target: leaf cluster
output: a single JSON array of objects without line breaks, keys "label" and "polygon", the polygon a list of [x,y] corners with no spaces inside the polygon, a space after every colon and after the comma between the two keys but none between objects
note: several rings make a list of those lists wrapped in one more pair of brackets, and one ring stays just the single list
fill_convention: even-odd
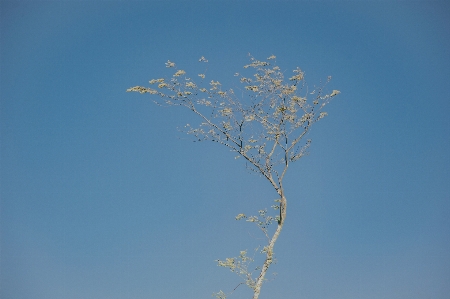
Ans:
[{"label": "leaf cluster", "polygon": [[[193,135],[197,141],[210,140],[224,145],[237,154],[236,158],[244,157],[250,169],[266,177],[277,190],[281,187],[281,183],[289,163],[296,161],[306,154],[312,140],[303,140],[312,125],[327,115],[323,109],[339,91],[334,90],[330,93],[325,93],[325,87],[332,77],[327,78],[326,82],[310,91],[304,80],[305,74],[300,68],[293,69],[293,75],[286,81],[283,73],[276,63],[274,54],[265,61],[259,61],[250,55],[250,63],[244,66],[244,74],[236,73],[241,85],[236,90],[231,89],[225,90],[220,82],[212,80],[207,82],[205,73],[194,75],[199,78],[199,83],[183,70],[177,68],[175,62],[167,61],[166,67],[175,69],[171,78],[158,78],[149,81],[151,87],[136,86],[128,89],[129,92],[149,93],[161,97],[157,104],[176,105],[187,107],[201,118],[200,125],[194,126],[189,124],[185,126],[187,133]],[[209,62],[203,57],[198,60],[203,63]]]}]

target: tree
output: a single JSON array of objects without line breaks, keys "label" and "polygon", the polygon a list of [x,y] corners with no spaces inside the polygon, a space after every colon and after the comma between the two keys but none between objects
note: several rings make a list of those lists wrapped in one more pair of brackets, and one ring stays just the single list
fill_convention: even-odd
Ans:
[{"label": "tree", "polygon": [[[184,106],[198,116],[201,121],[198,126],[185,125],[186,132],[194,136],[196,141],[210,140],[225,146],[237,154],[235,158],[243,157],[247,167],[267,180],[278,195],[277,203],[271,207],[278,211],[276,216],[268,215],[267,209],[259,211],[259,216],[236,215],[236,220],[246,219],[257,224],[267,238],[267,243],[260,251],[264,256],[262,265],[256,268],[257,276],[253,277],[253,271],[249,271],[249,264],[254,260],[247,256],[247,251],[241,251],[238,257],[217,261],[219,266],[228,268],[242,277],[245,284],[253,290],[253,299],[257,299],[269,268],[274,261],[274,246],[285,223],[287,204],[283,182],[288,166],[305,155],[311,143],[306,137],[312,125],[327,115],[323,108],[340,92],[336,90],[326,94],[325,88],[331,77],[327,78],[326,82],[310,91],[304,81],[304,72],[298,68],[293,70],[293,75],[286,83],[283,73],[274,61],[276,57],[272,55],[265,61],[259,61],[250,55],[250,63],[244,66],[245,71],[253,70],[253,77],[236,74],[243,86],[236,93],[233,89],[223,90],[220,82],[212,80],[206,86],[205,73],[197,75],[200,79],[199,85],[181,69],[177,69],[175,63],[168,61],[166,67],[176,69],[170,79],[161,78],[148,81],[154,88],[138,86],[127,89],[128,92],[139,92],[159,96],[160,100],[155,102],[161,105]],[[272,235],[268,230],[268,226],[276,222],[276,228]],[[221,291],[214,295],[220,299],[227,296]],[[202,56],[199,61],[205,63],[209,62]]]}]

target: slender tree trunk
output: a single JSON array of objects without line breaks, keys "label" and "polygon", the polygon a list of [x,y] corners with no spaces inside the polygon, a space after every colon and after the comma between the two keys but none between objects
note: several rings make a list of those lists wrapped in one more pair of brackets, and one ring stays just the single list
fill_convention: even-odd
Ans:
[{"label": "slender tree trunk", "polygon": [[258,299],[260,294],[261,288],[266,274],[268,269],[273,261],[273,249],[276,242],[278,238],[284,224],[286,212],[287,201],[283,194],[281,199],[280,208],[280,220],[278,224],[277,228],[274,234],[269,243],[266,254],[266,259],[260,273],[255,285],[253,299]]}]

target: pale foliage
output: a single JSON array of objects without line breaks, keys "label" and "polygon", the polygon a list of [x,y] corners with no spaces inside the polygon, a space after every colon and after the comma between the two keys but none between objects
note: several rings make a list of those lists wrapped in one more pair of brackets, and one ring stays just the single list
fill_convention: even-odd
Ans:
[{"label": "pale foliage", "polygon": [[[177,69],[175,62],[167,61],[166,67],[175,69],[170,78],[161,78],[149,80],[151,87],[136,86],[126,90],[160,96],[158,104],[162,104],[186,107],[199,116],[201,120],[198,126],[185,125],[186,133],[193,135],[197,141],[209,140],[220,143],[236,153],[235,158],[243,157],[247,163],[247,167],[265,177],[279,195],[278,204],[273,207],[280,211],[277,217],[267,216],[267,210],[259,210],[259,216],[246,217],[243,213],[236,216],[237,220],[245,218],[250,222],[255,222],[267,237],[268,243],[261,251],[265,256],[264,265],[256,268],[260,274],[254,279],[248,265],[254,260],[246,256],[247,251],[242,251],[238,257],[218,261],[218,265],[228,268],[242,277],[246,285],[254,290],[254,299],[258,298],[261,286],[268,268],[273,262],[273,248],[284,222],[287,203],[282,183],[289,164],[296,161],[305,155],[312,141],[305,138],[312,125],[328,115],[323,109],[340,92],[335,90],[327,94],[325,87],[332,77],[327,78],[326,82],[309,90],[304,80],[305,73],[299,68],[294,69],[292,76],[285,80],[284,72],[276,64],[274,54],[265,61],[259,61],[250,55],[250,63],[244,66],[244,72],[235,74],[242,87],[235,89],[223,89],[220,81],[206,80],[206,72],[188,75],[183,69]],[[275,221],[278,227],[271,237],[266,228]],[[214,295],[218,298],[225,298],[226,294],[221,291]],[[202,56],[199,61],[203,63],[209,62]],[[248,75],[248,70],[254,70]],[[200,78],[198,82],[193,78]]]}]

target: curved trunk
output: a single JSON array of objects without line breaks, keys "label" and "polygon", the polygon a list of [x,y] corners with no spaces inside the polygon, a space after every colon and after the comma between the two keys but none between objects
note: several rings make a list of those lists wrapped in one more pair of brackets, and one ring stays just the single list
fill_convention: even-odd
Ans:
[{"label": "curved trunk", "polygon": [[266,259],[261,270],[261,272],[257,280],[254,288],[254,292],[253,299],[258,299],[259,297],[261,288],[266,274],[268,269],[273,261],[273,249],[276,242],[283,227],[286,215],[286,210],[287,202],[286,197],[282,196],[280,204],[280,220],[278,224],[277,228],[269,243],[266,254]]}]

